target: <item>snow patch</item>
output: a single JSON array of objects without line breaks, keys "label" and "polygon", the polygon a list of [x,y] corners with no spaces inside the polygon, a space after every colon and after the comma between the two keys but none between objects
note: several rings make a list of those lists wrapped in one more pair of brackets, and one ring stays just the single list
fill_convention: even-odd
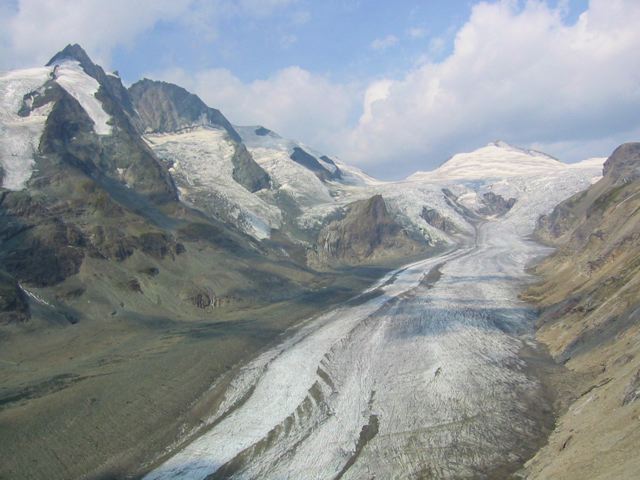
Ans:
[{"label": "snow patch", "polygon": [[102,104],[95,96],[98,91],[100,86],[97,80],[90,76],[84,71],[79,62],[70,60],[65,60],[59,63],[54,66],[55,81],[78,101],[82,107],[94,123],[94,131],[99,135],[108,135],[112,133],[112,128],[109,124],[111,117],[105,112]]},{"label": "snow patch", "polygon": [[407,178],[414,181],[421,180],[441,181],[454,180],[476,180],[497,179],[515,176],[543,174],[559,172],[567,168],[567,165],[543,153],[519,148],[501,142],[493,143],[469,153],[461,153],[454,156],[434,171],[428,172],[418,172]]},{"label": "snow patch", "polygon": [[233,165],[232,160],[236,147],[225,130],[212,127],[196,127],[178,133],[162,134],[149,134],[144,137],[159,158],[171,165],[169,170],[177,183],[181,200],[189,204],[235,224],[248,234],[257,239],[270,238],[271,229],[280,227],[282,220],[279,209],[244,188],[233,179]]},{"label": "snow patch", "polygon": [[45,67],[22,70],[16,70],[0,75],[0,162],[3,172],[2,187],[11,190],[20,190],[25,188],[26,182],[31,178],[35,165],[34,156],[38,149],[45,124],[52,107],[50,104],[34,110],[26,117],[19,116],[18,112],[21,107],[25,95],[41,87],[49,78],[52,69]]}]

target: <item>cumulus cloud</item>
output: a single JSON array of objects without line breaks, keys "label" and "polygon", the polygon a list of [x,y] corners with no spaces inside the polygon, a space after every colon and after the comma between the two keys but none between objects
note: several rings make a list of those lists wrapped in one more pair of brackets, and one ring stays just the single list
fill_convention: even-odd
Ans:
[{"label": "cumulus cloud", "polygon": [[344,143],[345,129],[360,106],[357,86],[334,83],[324,75],[316,75],[299,67],[289,67],[276,72],[268,78],[247,83],[243,82],[226,69],[209,69],[193,74],[177,69],[154,73],[148,76],[178,84],[197,94],[209,105],[219,109],[235,124],[244,125],[263,125],[284,135],[301,140],[313,146],[335,152],[338,146]]},{"label": "cumulus cloud", "polygon": [[[262,124],[292,138],[297,138],[382,176],[399,177],[418,169],[430,169],[458,151],[474,149],[496,138],[541,149],[566,161],[607,153],[622,141],[637,139],[640,134],[640,54],[640,3],[635,0],[591,0],[587,9],[574,23],[568,23],[566,1],[556,8],[543,1],[502,1],[476,3],[466,23],[460,27],[451,46],[442,39],[425,37],[423,54],[402,74],[343,83],[296,66],[282,69],[260,80],[242,81],[226,69],[206,69],[198,72],[166,71],[154,77],[176,82],[199,94],[207,103],[222,110],[232,121],[242,124]],[[198,22],[215,29],[215,16],[263,15],[296,2],[292,0],[112,0],[107,3],[97,0],[72,1],[19,0],[17,9],[0,6],[0,58],[22,58],[24,64],[42,63],[50,53],[43,47],[78,41],[103,62],[115,46],[131,43],[139,34],[159,21]],[[391,48],[399,39],[391,34],[374,42],[371,46],[378,49]],[[282,37],[284,44],[295,40]]]},{"label": "cumulus cloud", "polygon": [[69,43],[80,43],[96,61],[108,65],[111,53],[115,47],[130,45],[142,33],[150,29],[159,22],[173,22],[198,31],[205,39],[214,40],[217,34],[217,23],[222,18],[236,16],[247,16],[262,17],[270,14],[275,10],[297,2],[297,0],[137,0],[133,2],[129,0],[18,0],[14,7],[0,6],[1,21],[0,44],[0,68],[27,66],[43,63],[58,49]]},{"label": "cumulus cloud", "polygon": [[190,5],[191,0],[142,0],[134,2],[127,0],[112,0],[105,2],[100,0],[66,1],[20,0],[6,22],[4,40],[11,55],[4,58],[4,62],[22,66],[44,63],[54,52],[48,49],[58,49],[69,43],[81,43],[97,60],[108,62],[112,49],[119,45],[127,45],[141,32],[153,26],[158,20],[176,18],[186,13]]},{"label": "cumulus cloud", "polygon": [[395,35],[390,34],[384,37],[373,40],[370,45],[373,50],[385,50],[398,44],[399,40]]},{"label": "cumulus cloud", "polygon": [[522,9],[517,2],[482,3],[475,6],[467,23],[457,32],[452,54],[439,63],[428,62],[408,72],[400,79],[389,79],[384,82],[384,95],[378,95],[380,81],[371,86],[364,97],[363,114],[348,136],[349,140],[340,153],[351,160],[382,171],[390,158],[403,174],[417,167],[430,168],[457,151],[476,147],[490,140],[500,138],[516,143],[555,146],[557,155],[578,151],[575,146],[585,142],[595,145],[605,145],[637,130],[640,107],[640,47],[640,3],[632,0],[592,0],[587,11],[572,25],[567,25],[561,9],[554,9],[541,2],[529,1]]},{"label": "cumulus cloud", "polygon": [[[473,8],[469,20],[457,31],[451,53],[442,60],[433,61],[444,48],[441,38],[430,39],[420,62],[398,78],[384,78],[352,85],[343,85],[297,67],[282,70],[263,80],[244,83],[226,70],[209,70],[194,75],[170,75],[169,79],[188,86],[239,123],[260,123],[283,134],[309,143],[382,176],[400,177],[418,169],[430,169],[456,152],[473,149],[498,138],[524,146],[535,146],[567,161],[608,153],[620,141],[634,139],[640,128],[637,113],[640,109],[640,40],[640,4],[632,0],[592,0],[587,10],[572,25],[566,22],[566,7],[553,8],[542,2],[530,1],[525,4],[506,0],[495,3],[479,3]],[[397,41],[380,39],[379,49]]]}]

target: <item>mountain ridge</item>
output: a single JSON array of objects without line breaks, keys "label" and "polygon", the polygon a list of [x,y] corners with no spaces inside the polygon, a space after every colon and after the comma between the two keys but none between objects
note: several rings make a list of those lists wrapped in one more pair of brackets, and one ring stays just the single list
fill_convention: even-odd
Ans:
[{"label": "mountain ridge", "polygon": [[[458,350],[457,340],[448,344],[441,364],[425,365],[416,386],[430,388],[451,382],[464,391],[475,382],[454,382],[468,358],[478,357],[489,370],[499,366],[484,346],[472,343],[490,332],[501,351],[525,391],[533,381],[515,355],[517,319],[528,322],[524,305],[507,302],[533,248],[528,236],[543,213],[537,233],[558,242],[575,237],[592,249],[615,236],[614,249],[601,251],[593,265],[569,249],[563,259],[580,258],[580,276],[626,259],[622,251],[637,240],[632,234],[587,235],[579,226],[587,222],[622,221],[618,212],[637,207],[632,196],[626,196],[637,183],[635,160],[619,161],[637,148],[624,147],[606,166],[603,180],[591,186],[602,170],[598,159],[571,167],[539,153],[497,142],[462,156],[462,164],[395,182],[381,181],[292,139],[288,140],[263,126],[235,127],[221,113],[181,87],[145,79],[126,90],[118,77],[105,74],[78,45],[70,45],[53,57],[48,67],[0,76],[0,142],[3,172],[13,188],[0,190],[0,339],[7,371],[0,396],[0,423],[16,426],[0,432],[8,453],[0,466],[0,476],[120,478],[142,474],[165,453],[202,433],[212,412],[234,411],[225,394],[235,391],[235,374],[260,375],[261,369],[243,370],[246,361],[277,345],[324,312],[338,305],[336,331],[344,330],[343,313],[373,298],[370,308],[384,316],[418,292],[427,299],[400,313],[396,341],[416,339],[386,353],[389,365],[402,356],[401,348],[414,348],[426,363],[432,352],[417,341],[432,339],[419,331],[432,321],[447,334],[447,284],[462,295],[454,319],[472,318],[473,335],[438,338],[463,340],[468,349]],[[371,336],[367,326],[398,326],[372,316],[341,336],[332,331],[319,342],[330,346],[318,369],[313,363],[306,400],[281,430],[270,430],[270,440],[289,433],[342,387],[328,375],[348,338],[387,339],[382,327]],[[567,330],[552,336],[542,325],[540,338],[551,337],[551,350],[560,360],[589,348],[593,333],[586,340],[559,346],[576,327],[566,323]],[[574,292],[580,297],[575,312],[589,311],[591,296],[572,291],[568,301],[548,310],[550,332],[555,312],[574,308]],[[611,383],[630,391],[614,397],[635,407],[633,375]],[[380,345],[372,343],[372,362],[360,362],[361,355],[348,356],[346,375],[362,366],[368,373]],[[495,472],[471,455],[457,466],[459,472]],[[532,447],[516,446],[516,458],[494,460],[512,469]],[[414,285],[382,309],[388,291],[403,291],[404,274]],[[479,240],[483,251],[492,255],[488,274],[476,252]],[[461,411],[460,429],[480,418]],[[368,420],[372,430],[386,427],[374,414]],[[528,438],[537,438],[546,427],[535,424]],[[477,276],[468,277],[464,265],[478,267]],[[604,276],[607,289],[623,280]],[[371,395],[360,406],[370,408],[378,399]],[[426,293],[442,278],[433,300]],[[493,154],[493,171],[481,164]],[[245,460],[241,454],[226,467],[232,468]],[[507,243],[515,238],[519,250],[511,252]],[[276,443],[257,443],[256,452]],[[492,451],[495,430],[484,451]],[[420,272],[416,259],[431,269]],[[534,411],[547,408],[543,398]],[[502,375],[493,386],[504,388]],[[406,398],[415,402],[414,390]]]}]

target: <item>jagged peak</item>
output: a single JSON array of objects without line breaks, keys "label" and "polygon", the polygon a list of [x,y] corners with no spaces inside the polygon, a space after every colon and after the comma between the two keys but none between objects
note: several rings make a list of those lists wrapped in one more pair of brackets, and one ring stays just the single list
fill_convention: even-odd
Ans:
[{"label": "jagged peak", "polygon": [[630,142],[618,146],[605,162],[603,168],[603,175],[615,181],[623,184],[640,178],[640,142]]},{"label": "jagged peak", "polygon": [[53,66],[60,63],[65,60],[76,60],[84,67],[89,65],[94,66],[95,65],[84,49],[78,44],[68,44],[66,47],[54,55],[45,66]]}]

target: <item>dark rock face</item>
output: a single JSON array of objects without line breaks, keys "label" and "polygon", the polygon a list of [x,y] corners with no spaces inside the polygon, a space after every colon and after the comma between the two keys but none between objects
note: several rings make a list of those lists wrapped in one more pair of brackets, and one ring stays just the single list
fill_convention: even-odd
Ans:
[{"label": "dark rock face", "polygon": [[618,147],[606,161],[603,168],[603,175],[613,180],[616,185],[630,182],[640,178],[640,143],[627,143]]},{"label": "dark rock face", "polygon": [[454,224],[447,218],[442,216],[437,210],[424,207],[421,213],[421,217],[430,225],[444,232],[449,233],[455,233],[458,231]]},{"label": "dark rock face", "polygon": [[140,283],[136,278],[132,279],[127,282],[127,286],[130,291],[142,294],[144,293]]},{"label": "dark rock face", "polygon": [[[313,156],[308,153],[304,150],[298,147],[295,147],[293,152],[290,157],[294,161],[299,164],[315,173],[318,178],[323,181],[332,180],[340,178],[341,174],[337,166],[335,173],[328,170]],[[329,158],[330,163],[335,165],[330,159]]]},{"label": "dark rock face", "polygon": [[259,136],[267,136],[272,131],[261,126],[254,131],[255,134]]},{"label": "dark rock face", "polygon": [[193,304],[197,307],[201,309],[205,309],[211,306],[213,302],[209,294],[205,292],[200,292],[196,294],[191,298]]},{"label": "dark rock face", "polygon": [[335,171],[333,174],[333,179],[338,179],[342,178],[342,173],[336,164],[332,159],[325,155],[324,155],[320,157],[321,160],[334,166],[335,167]]},{"label": "dark rock face", "polygon": [[140,115],[144,131],[156,133],[176,132],[186,128],[201,126],[211,126],[224,129],[235,145],[235,152],[232,159],[234,180],[251,192],[255,192],[270,186],[270,177],[255,161],[241,141],[240,137],[228,120],[217,110],[209,107],[197,96],[178,86],[168,83],[144,79],[131,86],[129,90],[136,108]]},{"label": "dark rock face", "polygon": [[480,220],[481,218],[478,214],[472,211],[467,207],[458,201],[458,197],[450,190],[448,188],[444,188],[441,190],[448,205],[452,207],[456,212],[465,217],[471,222]]},{"label": "dark rock face", "polygon": [[256,163],[251,155],[243,144],[237,144],[235,152],[232,161],[234,167],[232,174],[235,181],[252,193],[270,187],[271,183],[269,175]]},{"label": "dark rock face", "polygon": [[107,75],[102,68],[94,63],[83,49],[77,43],[66,47],[51,58],[46,66],[52,66],[67,60],[77,61],[85,72],[99,83],[101,88],[96,96],[102,101],[106,111],[111,115],[114,114],[108,110],[114,108],[114,102],[119,112],[125,114],[129,122],[137,128],[140,127],[140,120],[136,112],[126,89],[118,76]]},{"label": "dark rock face", "polygon": [[483,193],[482,202],[484,206],[477,212],[485,216],[501,216],[505,214],[516,204],[516,198],[504,199],[503,197],[492,192]]},{"label": "dark rock face", "polygon": [[[47,121],[40,145],[40,153],[52,164],[66,164],[79,169],[86,175],[105,186],[109,184],[124,186],[154,202],[162,203],[177,200],[177,192],[170,175],[140,137],[138,127],[140,120],[134,109],[127,91],[117,77],[107,76],[101,68],[93,63],[79,46],[72,44],[52,58],[50,65],[65,60],[77,60],[86,73],[96,79],[100,86],[96,96],[112,120],[112,133],[108,135],[97,135],[93,132],[92,121],[76,100],[55,82],[55,77],[47,83],[42,91],[32,92],[33,108],[51,102],[55,102]],[[20,114],[29,114],[24,104]]]},{"label": "dark rock face", "polygon": [[405,229],[391,216],[381,195],[375,195],[369,199],[355,202],[348,206],[346,215],[343,219],[332,222],[320,231],[317,243],[317,249],[310,261],[323,265],[340,264],[358,264],[388,258],[406,256],[418,252],[426,247],[426,242],[411,237]]},{"label": "dark rock face", "polygon": [[28,302],[26,296],[19,286],[15,278],[0,270],[0,324],[24,322],[28,320],[30,316]]},{"label": "dark rock face", "polygon": [[145,131],[156,133],[162,133],[175,132],[188,127],[208,125],[218,126],[226,130],[230,138],[237,142],[241,142],[240,137],[233,127],[220,111],[209,107],[197,96],[176,85],[164,82],[144,79],[133,84],[129,89],[132,100],[142,120]]},{"label": "dark rock face", "polygon": [[4,195],[0,204],[0,261],[6,271],[19,281],[39,286],[48,286],[53,285],[78,272],[84,258],[85,237],[82,232],[75,224],[68,222],[48,209],[44,204],[34,200],[28,194],[21,192],[11,192]]}]

